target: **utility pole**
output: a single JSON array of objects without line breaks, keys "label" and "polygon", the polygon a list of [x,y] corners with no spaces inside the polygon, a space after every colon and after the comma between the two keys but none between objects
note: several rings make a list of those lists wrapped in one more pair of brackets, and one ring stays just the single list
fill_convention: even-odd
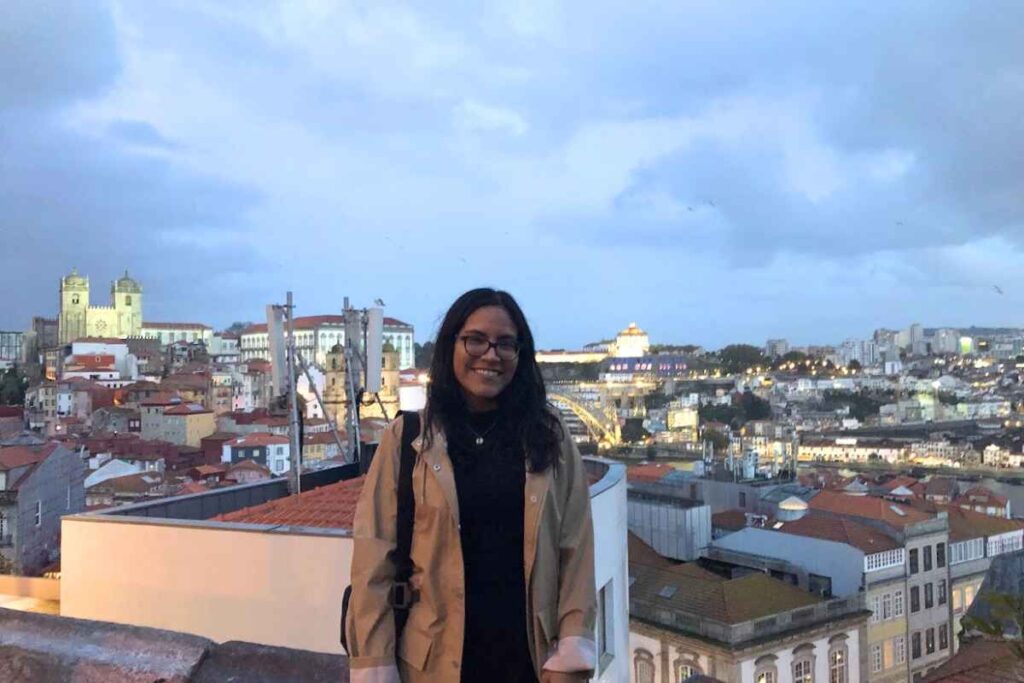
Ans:
[{"label": "utility pole", "polygon": [[343,304],[343,309],[345,341],[344,349],[346,366],[346,392],[349,408],[346,415],[346,419],[348,424],[347,433],[350,457],[354,463],[360,463],[360,436],[359,411],[361,400],[361,391],[358,390],[356,377],[363,378],[363,366],[358,348],[361,330],[360,319],[360,312],[351,308],[349,298],[345,296]]}]

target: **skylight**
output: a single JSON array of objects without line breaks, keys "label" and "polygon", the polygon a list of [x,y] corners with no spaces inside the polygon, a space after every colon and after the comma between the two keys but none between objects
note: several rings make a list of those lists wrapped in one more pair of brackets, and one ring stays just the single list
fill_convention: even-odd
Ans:
[{"label": "skylight", "polygon": [[905,511],[894,505],[889,505],[890,509],[895,513],[900,516],[906,516],[906,515]]},{"label": "skylight", "polygon": [[665,586],[658,592],[658,596],[667,599],[673,597],[677,590],[677,586]]}]

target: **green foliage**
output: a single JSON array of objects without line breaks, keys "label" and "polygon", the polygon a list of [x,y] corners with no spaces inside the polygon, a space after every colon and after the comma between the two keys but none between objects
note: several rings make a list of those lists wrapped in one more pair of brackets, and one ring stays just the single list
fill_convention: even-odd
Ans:
[{"label": "green foliage", "polygon": [[23,405],[27,386],[27,380],[16,366],[8,369],[0,378],[0,405]]},{"label": "green foliage", "polygon": [[728,447],[730,442],[729,436],[714,429],[705,429],[702,440],[711,442],[714,448],[715,453],[724,453]]},{"label": "green foliage", "polygon": [[768,366],[769,362],[759,347],[745,344],[734,344],[725,347],[717,352],[717,356],[724,371],[728,373],[739,373],[756,366]]},{"label": "green foliage", "polygon": [[429,341],[421,345],[417,343],[414,344],[414,362],[416,367],[422,369],[428,369],[432,361],[434,346],[433,342]]},{"label": "green foliage", "polygon": [[863,393],[837,390],[825,390],[824,395],[824,410],[834,410],[848,406],[850,410],[850,415],[863,422],[867,417],[879,414],[881,406],[888,401]]},{"label": "green foliage", "polygon": [[740,396],[740,406],[746,421],[767,419],[771,417],[771,407],[769,402],[759,397],[749,390],[747,390]]},{"label": "green foliage", "polygon": [[245,321],[236,321],[231,324],[225,331],[229,333],[236,334],[240,334],[246,329],[254,325],[254,323]]},{"label": "green foliage", "polygon": [[787,363],[801,363],[809,359],[809,356],[803,352],[794,350],[788,352],[781,357],[781,361]]},{"label": "green foliage", "polygon": [[651,435],[642,425],[643,420],[638,418],[627,418],[621,429],[621,436],[623,441],[627,443],[632,443],[646,441]]},{"label": "green foliage", "polygon": [[852,359],[847,366],[849,370],[854,371],[859,371],[863,368],[861,364],[857,359]]},{"label": "green foliage", "polygon": [[698,351],[701,347],[690,344],[679,345],[667,344],[652,344],[649,349],[649,353],[654,354],[664,353],[681,354],[690,354]]},{"label": "green foliage", "polygon": [[1011,648],[1017,658],[1024,660],[1024,642],[1020,638],[1006,639],[1006,635],[1011,633],[1024,634],[1024,596],[1018,594],[998,593],[989,593],[978,597],[988,608],[988,616],[967,615],[962,618],[961,625],[966,632],[976,631],[988,637],[1004,640]]},{"label": "green foliage", "polygon": [[730,405],[704,405],[699,408],[698,412],[701,422],[719,422],[729,425],[732,429],[737,429],[747,422],[753,420],[767,419],[771,417],[771,404],[748,390]]}]

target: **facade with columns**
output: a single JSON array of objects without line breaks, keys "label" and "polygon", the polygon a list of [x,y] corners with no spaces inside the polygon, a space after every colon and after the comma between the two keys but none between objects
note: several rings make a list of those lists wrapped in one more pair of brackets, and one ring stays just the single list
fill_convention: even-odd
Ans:
[{"label": "facade with columns", "polygon": [[[382,377],[381,388],[377,397],[364,396],[360,407],[359,414],[361,418],[376,418],[395,419],[400,409],[399,395],[400,389],[400,376],[399,372],[400,358],[399,352],[390,342],[385,342],[382,348]],[[327,412],[335,422],[339,429],[343,429],[348,414],[349,406],[345,389],[348,380],[343,346],[337,343],[326,355],[325,362],[323,399]]]}]

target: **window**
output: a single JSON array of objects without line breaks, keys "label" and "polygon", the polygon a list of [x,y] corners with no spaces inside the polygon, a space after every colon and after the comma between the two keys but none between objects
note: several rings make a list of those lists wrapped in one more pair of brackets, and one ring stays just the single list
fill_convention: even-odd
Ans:
[{"label": "window", "polygon": [[41,526],[41,501],[36,501],[36,507],[34,517],[34,521],[36,527]]},{"label": "window", "polygon": [[847,683],[847,649],[845,644],[833,646],[829,653],[829,683]]},{"label": "window", "polygon": [[915,586],[910,588],[910,610],[912,614],[920,611],[920,588],[917,586]]},{"label": "window", "polygon": [[975,587],[972,585],[964,586],[963,610],[969,609],[973,602],[975,591]]},{"label": "window", "polygon": [[926,629],[926,654],[933,654],[935,651],[935,633],[933,628]]},{"label": "window", "polygon": [[954,589],[952,592],[952,605],[954,613],[958,613],[961,611],[963,603],[963,595],[961,589]]},{"label": "window", "polygon": [[739,507],[741,508],[745,508],[746,506],[746,493],[744,492],[739,492]]},{"label": "window", "polygon": [[655,666],[652,654],[645,650],[637,650],[634,656],[634,680],[638,683],[655,683]]},{"label": "window", "polygon": [[794,683],[813,683],[813,663],[811,659],[805,657],[795,661],[793,665],[793,679]]},{"label": "window", "polygon": [[875,644],[871,646],[871,669],[872,673],[877,673],[883,671],[883,655],[882,646],[879,644]]},{"label": "window", "polygon": [[938,582],[938,605],[945,605],[947,602],[947,582],[944,578]]},{"label": "window", "polygon": [[940,568],[945,567],[946,561],[945,553],[946,549],[945,543],[937,543],[936,546],[936,566]]},{"label": "window", "polygon": [[894,639],[887,639],[882,643],[883,657],[883,669],[888,669],[893,667],[895,663],[894,652]]},{"label": "window", "polygon": [[130,295],[126,295],[125,300],[125,302],[127,306],[131,306],[132,304],[132,296]]},{"label": "window", "polygon": [[911,635],[912,642],[911,646],[912,654],[912,659],[917,659],[921,657],[921,636],[920,632],[916,632]]},{"label": "window", "polygon": [[765,655],[754,661],[755,669],[754,679],[755,683],[778,683],[778,674],[776,662],[776,657],[773,655]]},{"label": "window", "polygon": [[904,615],[904,595],[903,590],[897,590],[894,594],[894,617],[899,617]]},{"label": "window", "polygon": [[892,618],[892,595],[889,593],[887,593],[882,596],[882,619],[887,620]]},{"label": "window", "polygon": [[934,604],[933,584],[929,583],[924,585],[924,605],[926,609],[932,608]]},{"label": "window", "polygon": [[914,574],[918,573],[919,569],[918,556],[918,549],[911,549],[909,553],[910,574]]},{"label": "window", "polygon": [[924,571],[930,571],[932,568],[932,551],[931,546],[924,546],[923,551],[923,567]]},{"label": "window", "polygon": [[948,641],[948,624],[941,624],[939,627],[939,650],[946,650],[949,644]]},{"label": "window", "polygon": [[598,670],[599,675],[604,671],[613,658],[614,653],[613,648],[614,639],[613,622],[615,612],[613,602],[613,582],[609,581],[598,592],[597,636]]},{"label": "window", "polygon": [[684,681],[694,675],[702,674],[703,672],[696,660],[697,659],[684,659],[676,660],[675,665],[676,680],[680,681]]},{"label": "window", "polygon": [[876,595],[871,598],[870,605],[872,614],[869,620],[872,623],[877,623],[881,621],[881,596]]},{"label": "window", "polygon": [[902,636],[896,636],[893,640],[895,653],[896,663],[901,664],[905,663],[906,657],[905,637],[901,635]]}]

